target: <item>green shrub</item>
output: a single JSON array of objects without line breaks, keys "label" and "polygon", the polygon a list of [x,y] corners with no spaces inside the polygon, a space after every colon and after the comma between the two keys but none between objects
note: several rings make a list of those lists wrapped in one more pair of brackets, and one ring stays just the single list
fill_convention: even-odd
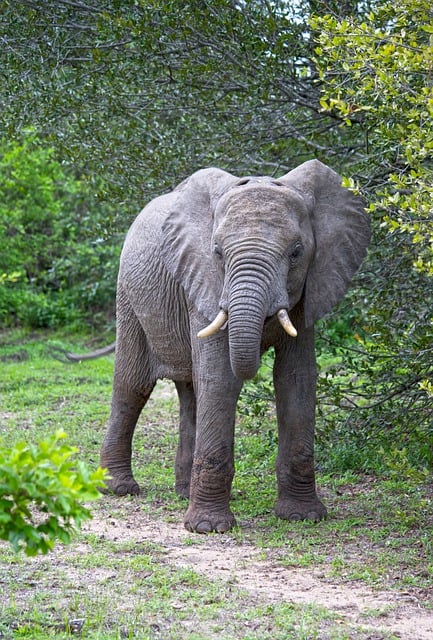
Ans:
[{"label": "green shrub", "polygon": [[270,350],[263,355],[260,367],[254,379],[246,382],[243,387],[240,396],[238,404],[238,411],[244,418],[245,423],[254,422],[254,418],[260,420],[269,415],[272,409],[271,404],[274,400],[274,391],[272,370],[274,358],[274,351],[272,347]]},{"label": "green shrub", "polygon": [[403,0],[399,3],[388,1],[374,4],[364,16],[350,15],[340,18],[335,14],[316,16],[311,19],[316,39],[316,67],[322,82],[321,107],[348,126],[356,158],[350,169],[352,176],[358,179],[367,199],[373,231],[368,260],[357,280],[360,286],[356,294],[359,306],[363,307],[357,345],[340,352],[340,360],[319,379],[319,393],[327,401],[319,404],[322,432],[331,444],[340,443],[357,464],[370,465],[381,448],[392,456],[392,449],[404,449],[409,465],[418,469],[433,468],[433,405],[431,401],[432,367],[433,226],[432,222],[433,174],[432,156],[433,140],[430,60],[432,47],[431,2],[424,0]]},{"label": "green shrub", "polygon": [[115,237],[110,238],[112,217],[107,204],[102,205],[97,198],[98,184],[89,185],[84,179],[71,175],[55,157],[52,149],[40,146],[36,133],[28,131],[20,141],[0,141],[0,241],[2,248],[0,255],[0,324],[4,326],[23,325],[33,328],[56,327],[95,317],[98,311],[113,312],[120,241]]},{"label": "green shrub", "polygon": [[89,509],[82,502],[97,499],[100,495],[98,489],[104,485],[105,471],[99,468],[91,473],[81,461],[74,463],[71,459],[78,450],[60,443],[67,436],[59,430],[54,436],[35,445],[19,442],[10,449],[0,447],[0,539],[9,541],[16,551],[24,550],[27,555],[35,555],[39,552],[46,553],[52,549],[56,538],[68,544],[75,529],[82,521],[91,517]]}]

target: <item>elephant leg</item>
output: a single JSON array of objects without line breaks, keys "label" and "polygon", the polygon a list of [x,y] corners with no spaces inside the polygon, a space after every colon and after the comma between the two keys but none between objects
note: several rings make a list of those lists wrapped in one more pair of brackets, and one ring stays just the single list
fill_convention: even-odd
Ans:
[{"label": "elephant leg", "polygon": [[192,467],[196,436],[196,398],[192,382],[175,382],[176,387],[179,399],[180,408],[179,441],[175,463],[175,475],[176,479],[175,484],[176,493],[182,497],[189,498],[190,490],[191,471]]},{"label": "elephant leg", "polygon": [[[224,331],[193,346],[194,380],[197,402],[197,424],[196,443],[191,475],[190,503],[184,519],[185,526],[189,531],[198,533],[225,532],[234,527],[236,522],[229,505],[231,486],[234,474],[234,429],[236,405],[242,383],[235,378],[231,370],[226,335]],[[198,331],[203,325],[203,321],[194,328]]]},{"label": "elephant leg", "polygon": [[132,441],[135,428],[138,418],[152,391],[156,381],[152,378],[148,360],[148,348],[145,335],[132,310],[125,314],[126,302],[122,306],[122,315],[118,323],[118,328],[116,342],[115,366],[110,418],[108,428],[101,447],[101,466],[108,469],[109,475],[108,486],[116,495],[139,494],[139,486],[133,477],[131,465]]},{"label": "elephant leg", "polygon": [[274,377],[279,437],[278,452],[276,468],[278,487],[278,498],[275,510],[277,516],[289,520],[306,520],[318,521],[326,517],[327,513],[325,507],[318,498],[316,493],[314,459],[314,435],[316,384],[316,369],[314,347],[314,335],[313,328],[299,332],[298,338],[285,338],[282,343],[276,350],[276,356],[274,368]]}]

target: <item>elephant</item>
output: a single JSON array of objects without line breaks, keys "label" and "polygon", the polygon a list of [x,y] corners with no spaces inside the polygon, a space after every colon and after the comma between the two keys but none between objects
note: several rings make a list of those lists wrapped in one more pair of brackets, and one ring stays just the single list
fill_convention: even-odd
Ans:
[{"label": "elephant", "polygon": [[366,253],[371,232],[363,198],[342,186],[341,177],[319,160],[309,160],[280,177],[238,177],[218,168],[199,169],[170,192],[153,199],[136,218],[126,236],[120,260],[117,290],[117,325],[113,387],[109,423],[101,448],[101,465],[109,471],[109,487],[116,495],[139,494],[139,488],[131,469],[132,438],[137,421],[158,379],[173,379],[180,402],[179,442],[175,459],[175,491],[189,500],[183,523],[191,533],[227,532],[237,524],[229,505],[234,469],[234,426],[237,401],[243,382],[256,376],[262,354],[273,345],[275,352],[273,372],[278,430],[276,472],[278,491],[275,512],[280,519],[321,521],[328,514],[316,491],[314,456],[314,435],[316,392],[316,366],[313,325],[341,299]]}]

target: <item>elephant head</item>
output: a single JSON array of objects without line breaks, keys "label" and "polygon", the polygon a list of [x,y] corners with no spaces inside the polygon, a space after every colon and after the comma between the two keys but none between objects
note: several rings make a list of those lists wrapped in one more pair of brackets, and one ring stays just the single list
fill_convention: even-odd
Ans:
[{"label": "elephant head", "polygon": [[242,380],[255,376],[260,360],[260,343],[265,321],[275,315],[294,340],[300,327],[294,327],[288,314],[299,303],[303,304],[303,322],[308,327],[330,310],[344,294],[352,277],[363,259],[369,242],[369,221],[364,209],[363,199],[341,186],[341,177],[316,159],[301,165],[278,179],[249,177],[239,178],[219,169],[207,169],[196,172],[175,190],[174,204],[164,224],[162,255],[167,269],[183,287],[188,298],[199,312],[212,323],[198,335],[204,338],[228,323],[230,357],[233,373]]}]

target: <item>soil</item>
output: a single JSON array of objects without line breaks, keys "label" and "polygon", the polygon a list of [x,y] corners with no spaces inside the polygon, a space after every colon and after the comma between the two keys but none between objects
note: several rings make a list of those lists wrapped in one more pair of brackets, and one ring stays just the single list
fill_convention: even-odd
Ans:
[{"label": "soil", "polygon": [[[385,632],[407,640],[433,640],[433,612],[427,610],[415,596],[406,592],[377,591],[353,582],[332,582],[325,575],[324,566],[316,570],[285,567],[278,563],[278,559],[267,552],[265,560],[261,550],[248,543],[239,544],[231,535],[199,536],[200,544],[191,544],[191,534],[186,531],[179,522],[172,523],[154,520],[131,502],[131,510],[126,518],[119,519],[111,518],[101,520],[97,518],[86,524],[83,529],[113,541],[133,541],[137,543],[157,543],[162,549],[165,562],[178,567],[189,568],[205,575],[208,579],[217,578],[227,582],[259,598],[263,602],[273,603],[314,604],[336,613],[342,622],[361,626],[364,630],[371,631],[370,640],[380,640]],[[366,622],[374,611],[371,623]]]}]

